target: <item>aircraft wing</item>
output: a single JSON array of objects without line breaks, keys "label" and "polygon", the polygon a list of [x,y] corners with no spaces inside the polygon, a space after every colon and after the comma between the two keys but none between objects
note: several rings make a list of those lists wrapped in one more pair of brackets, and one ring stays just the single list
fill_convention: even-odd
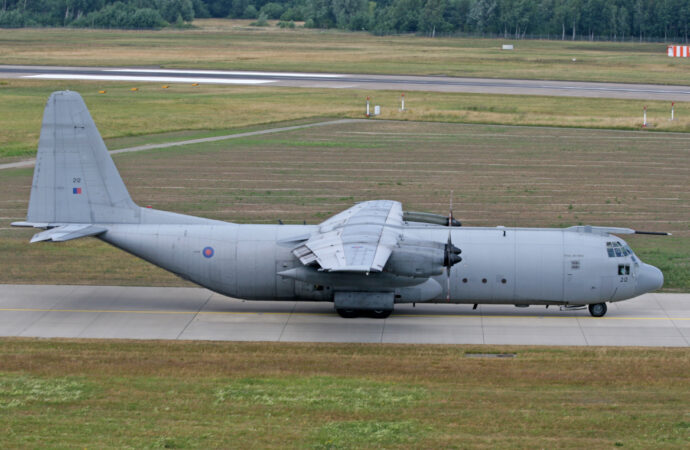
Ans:
[{"label": "aircraft wing", "polygon": [[381,272],[398,241],[400,232],[395,228],[403,225],[403,214],[401,202],[387,200],[374,200],[360,203],[340,213],[321,223],[317,231],[292,252],[307,266],[316,262],[322,270],[336,272]]}]

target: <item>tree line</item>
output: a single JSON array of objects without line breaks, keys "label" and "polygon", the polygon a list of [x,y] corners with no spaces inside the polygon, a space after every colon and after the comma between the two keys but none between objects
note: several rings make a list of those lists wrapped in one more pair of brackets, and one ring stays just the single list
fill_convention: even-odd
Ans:
[{"label": "tree line", "polygon": [[268,19],[279,20],[281,25],[303,22],[307,28],[334,28],[356,31],[367,31],[378,35],[408,33],[430,35],[474,34],[519,39],[532,36],[554,39],[661,40],[688,42],[688,24],[690,20],[690,0],[1,0],[0,27],[46,26],[62,26],[108,28],[158,28],[166,26],[188,24],[195,18],[233,18],[256,19],[256,24],[265,25]]}]

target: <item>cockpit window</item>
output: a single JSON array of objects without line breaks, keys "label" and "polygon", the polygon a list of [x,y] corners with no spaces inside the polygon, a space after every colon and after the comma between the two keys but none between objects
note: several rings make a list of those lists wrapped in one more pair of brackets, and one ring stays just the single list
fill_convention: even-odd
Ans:
[{"label": "cockpit window", "polygon": [[607,242],[606,247],[607,253],[609,257],[623,257],[633,255],[633,251],[627,244],[623,244],[618,241],[614,242]]}]

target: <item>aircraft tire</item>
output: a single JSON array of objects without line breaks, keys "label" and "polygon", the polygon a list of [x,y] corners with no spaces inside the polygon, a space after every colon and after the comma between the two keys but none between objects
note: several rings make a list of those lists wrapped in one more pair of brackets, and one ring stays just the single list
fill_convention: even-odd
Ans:
[{"label": "aircraft tire", "polygon": [[391,309],[387,309],[385,310],[373,310],[368,313],[370,313],[370,317],[378,319],[384,319],[390,316],[390,314],[394,311]]},{"label": "aircraft tire", "polygon": [[343,318],[356,318],[358,315],[359,311],[355,309],[349,309],[339,308],[341,309],[336,309],[336,312]]},{"label": "aircraft tire", "polygon": [[590,311],[591,316],[596,317],[602,317],[606,314],[607,310],[607,307],[605,303],[599,303],[595,304],[592,304],[588,305],[589,313]]}]

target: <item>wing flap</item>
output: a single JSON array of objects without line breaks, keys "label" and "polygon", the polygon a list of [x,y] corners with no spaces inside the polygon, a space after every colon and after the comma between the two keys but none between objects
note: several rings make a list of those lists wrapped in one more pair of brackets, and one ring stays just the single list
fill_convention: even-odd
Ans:
[{"label": "wing flap", "polygon": [[336,272],[381,272],[398,240],[399,233],[394,227],[402,225],[402,205],[398,202],[387,200],[378,200],[360,203],[336,215],[319,225],[319,230],[305,242],[293,250],[293,254],[305,265],[317,263],[322,270]]}]

